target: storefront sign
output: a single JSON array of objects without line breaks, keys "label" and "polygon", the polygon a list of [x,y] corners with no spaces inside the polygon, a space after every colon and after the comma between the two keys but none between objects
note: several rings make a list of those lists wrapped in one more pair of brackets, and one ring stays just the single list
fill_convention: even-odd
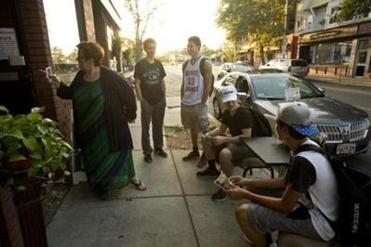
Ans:
[{"label": "storefront sign", "polygon": [[15,30],[14,28],[0,28],[0,60],[5,60],[9,59],[10,56],[19,56],[19,52],[17,40]]},{"label": "storefront sign", "polygon": [[305,43],[321,41],[325,40],[329,40],[337,38],[347,37],[349,36],[356,35],[357,33],[357,26],[351,26],[349,27],[337,28],[325,31],[312,33],[303,35],[300,40],[300,43]]},{"label": "storefront sign", "polygon": [[371,22],[366,22],[368,23],[361,23],[359,26],[358,34],[371,34]]}]

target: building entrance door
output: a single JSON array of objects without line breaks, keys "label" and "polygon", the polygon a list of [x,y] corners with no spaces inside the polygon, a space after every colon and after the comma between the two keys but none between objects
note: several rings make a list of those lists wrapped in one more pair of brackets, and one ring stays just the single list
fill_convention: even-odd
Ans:
[{"label": "building entrance door", "polygon": [[370,63],[369,59],[370,59],[369,53],[371,53],[368,48],[368,40],[359,40],[359,42],[357,54],[356,58],[355,75],[357,77],[364,77],[369,68],[368,67],[369,63]]}]

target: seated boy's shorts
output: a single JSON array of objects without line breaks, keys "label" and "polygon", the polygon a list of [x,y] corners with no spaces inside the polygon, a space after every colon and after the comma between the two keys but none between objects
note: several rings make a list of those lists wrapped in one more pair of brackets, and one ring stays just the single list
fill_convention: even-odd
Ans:
[{"label": "seated boy's shorts", "polygon": [[253,203],[248,203],[248,220],[251,225],[257,230],[264,234],[273,232],[279,230],[277,231],[292,233],[300,235],[309,238],[318,240],[322,240],[313,225],[310,216],[302,219],[293,219],[286,215],[273,210]]}]

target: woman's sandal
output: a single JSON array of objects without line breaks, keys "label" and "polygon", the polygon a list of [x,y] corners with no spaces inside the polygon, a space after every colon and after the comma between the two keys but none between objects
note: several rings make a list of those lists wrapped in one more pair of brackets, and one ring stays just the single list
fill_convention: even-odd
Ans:
[{"label": "woman's sandal", "polygon": [[133,178],[130,183],[134,185],[135,186],[137,190],[144,191],[147,189],[146,185],[141,180],[137,178]]}]

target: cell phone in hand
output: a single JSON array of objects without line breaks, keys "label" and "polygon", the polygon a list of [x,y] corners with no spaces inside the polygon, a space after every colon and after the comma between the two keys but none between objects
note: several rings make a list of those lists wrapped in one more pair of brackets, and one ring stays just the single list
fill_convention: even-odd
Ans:
[{"label": "cell phone in hand", "polygon": [[53,73],[52,72],[52,68],[49,66],[45,68],[46,75],[49,80],[50,78],[51,77]]}]

